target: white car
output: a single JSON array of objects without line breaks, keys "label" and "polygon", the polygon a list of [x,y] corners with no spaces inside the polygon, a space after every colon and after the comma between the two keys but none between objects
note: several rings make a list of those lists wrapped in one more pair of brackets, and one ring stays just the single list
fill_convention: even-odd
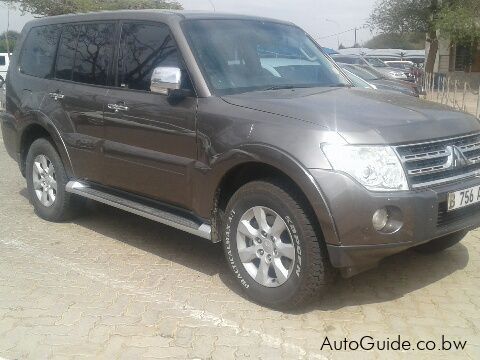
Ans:
[{"label": "white car", "polygon": [[8,67],[9,63],[9,57],[7,53],[0,53],[0,88],[2,88],[4,84],[6,77]]}]

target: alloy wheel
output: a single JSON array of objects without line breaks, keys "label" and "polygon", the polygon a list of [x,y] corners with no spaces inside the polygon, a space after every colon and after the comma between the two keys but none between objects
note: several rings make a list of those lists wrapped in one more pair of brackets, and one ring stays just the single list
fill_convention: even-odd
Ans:
[{"label": "alloy wheel", "polygon": [[38,199],[44,207],[49,207],[53,205],[56,199],[57,191],[57,184],[55,170],[53,164],[47,156],[42,154],[35,157],[33,164],[33,184],[35,193]]},{"label": "alloy wheel", "polygon": [[290,276],[293,270],[295,261],[296,251],[290,231],[282,217],[270,208],[262,206],[256,206],[246,211],[241,218],[237,230],[237,248],[239,257],[245,269],[252,278],[258,283],[267,287],[276,287],[280,286],[286,282]]}]

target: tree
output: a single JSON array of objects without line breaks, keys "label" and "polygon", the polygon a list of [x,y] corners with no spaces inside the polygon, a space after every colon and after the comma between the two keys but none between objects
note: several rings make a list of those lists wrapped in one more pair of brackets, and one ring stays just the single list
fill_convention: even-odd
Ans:
[{"label": "tree", "polygon": [[464,1],[446,4],[438,14],[437,26],[440,31],[440,34],[447,34],[452,42],[461,45],[470,45],[478,43],[480,40],[480,1],[476,0],[462,0]]},{"label": "tree", "polygon": [[0,0],[13,6],[17,6],[21,11],[31,13],[35,15],[46,16],[51,16],[72,13],[79,13],[93,11],[128,9],[171,9],[178,10],[182,9],[182,5],[175,0],[104,0],[102,1],[96,0],[12,0]]},{"label": "tree", "polygon": [[393,48],[409,50],[420,50],[425,48],[425,33],[407,33],[403,34],[393,33],[383,33],[373,37],[364,44],[365,47],[373,49],[382,49]]},{"label": "tree", "polygon": [[7,38],[8,40],[8,47],[10,51],[11,52],[12,52],[15,46],[15,44],[17,40],[20,35],[18,32],[14,31],[10,31],[0,34],[0,52],[4,52],[3,53],[7,52]]},{"label": "tree", "polygon": [[426,63],[426,71],[432,73],[438,48],[438,43],[436,21],[440,6],[438,0],[380,0],[370,17],[369,22],[370,26],[379,30],[383,33],[392,34],[404,34],[410,32],[419,32],[427,34],[427,40],[430,44],[430,49]]},{"label": "tree", "polygon": [[379,29],[382,33],[393,34],[391,33],[403,34],[410,32],[421,32],[427,34],[427,40],[430,44],[430,49],[426,63],[426,72],[433,72],[438,46],[437,29],[441,35],[451,39],[451,41],[463,44],[471,45],[480,42],[480,2],[476,0],[380,0],[370,17],[369,22],[371,27]]}]

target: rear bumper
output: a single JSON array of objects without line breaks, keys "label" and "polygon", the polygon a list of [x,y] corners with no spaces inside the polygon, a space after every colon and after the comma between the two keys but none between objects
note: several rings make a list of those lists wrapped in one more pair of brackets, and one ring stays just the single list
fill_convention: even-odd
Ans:
[{"label": "rear bumper", "polygon": [[[449,212],[445,211],[448,193],[472,187],[480,184],[480,176],[458,182],[423,190],[392,193],[375,193],[368,191],[348,176],[331,171],[319,170],[311,170],[313,176],[323,191],[333,218],[335,228],[338,235],[338,243],[331,243],[327,244],[330,259],[333,266],[342,269],[344,274],[349,276],[374,266],[381,260],[386,257],[440,237],[463,230],[470,230],[480,227],[480,204]],[[402,225],[390,233],[376,231],[373,227],[372,220],[373,214],[379,209],[385,207],[395,209],[397,217]]]}]

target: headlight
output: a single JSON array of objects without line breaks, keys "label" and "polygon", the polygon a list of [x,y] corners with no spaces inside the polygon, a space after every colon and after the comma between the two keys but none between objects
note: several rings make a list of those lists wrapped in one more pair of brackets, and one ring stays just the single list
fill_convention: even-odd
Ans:
[{"label": "headlight", "polygon": [[358,146],[342,145],[324,144],[322,148],[333,169],[350,175],[369,190],[376,191],[392,191],[409,190],[408,185],[403,168],[397,156],[391,147],[385,146]]}]

